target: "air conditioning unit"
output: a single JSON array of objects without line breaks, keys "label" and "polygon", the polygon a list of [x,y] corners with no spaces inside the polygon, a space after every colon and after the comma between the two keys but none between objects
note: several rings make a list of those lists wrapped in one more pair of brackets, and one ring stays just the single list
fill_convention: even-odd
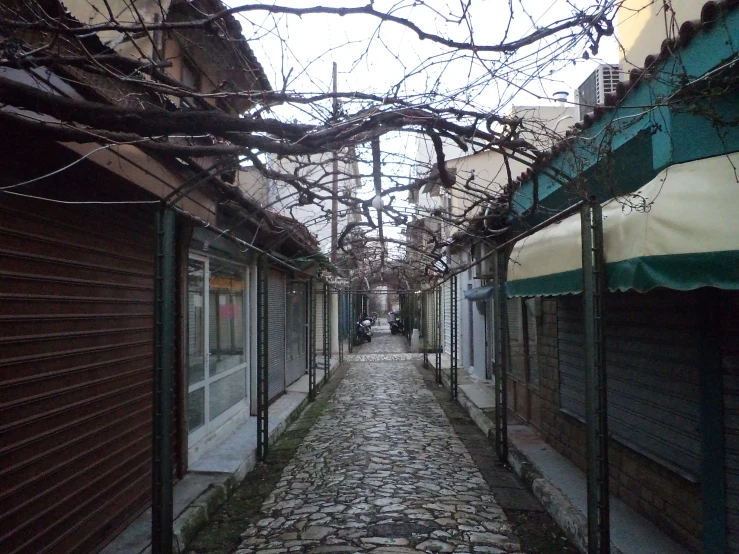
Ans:
[{"label": "air conditioning unit", "polygon": [[495,246],[484,241],[474,246],[473,254],[474,258],[477,262],[475,266],[476,270],[475,275],[475,279],[493,279],[495,270],[495,254],[493,253]]}]

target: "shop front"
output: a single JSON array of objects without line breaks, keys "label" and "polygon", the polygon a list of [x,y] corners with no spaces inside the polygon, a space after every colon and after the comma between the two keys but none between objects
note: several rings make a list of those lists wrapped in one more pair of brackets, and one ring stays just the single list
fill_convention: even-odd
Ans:
[{"label": "shop front", "polygon": [[195,459],[202,450],[249,416],[250,378],[249,310],[250,306],[249,283],[252,277],[249,266],[213,256],[204,256],[191,253],[188,263],[187,304],[187,417],[190,457]]}]

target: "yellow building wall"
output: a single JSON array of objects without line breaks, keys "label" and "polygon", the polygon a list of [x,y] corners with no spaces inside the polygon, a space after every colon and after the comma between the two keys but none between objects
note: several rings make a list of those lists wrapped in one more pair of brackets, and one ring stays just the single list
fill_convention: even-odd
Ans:
[{"label": "yellow building wall", "polygon": [[[628,71],[635,67],[640,68],[644,67],[644,61],[647,56],[659,52],[662,42],[668,37],[676,37],[680,25],[686,21],[700,19],[700,11],[706,0],[667,0],[663,1],[643,0],[625,0],[617,14],[616,33],[620,46],[620,57],[619,64],[622,71]],[[671,8],[666,10],[665,3]]]}]

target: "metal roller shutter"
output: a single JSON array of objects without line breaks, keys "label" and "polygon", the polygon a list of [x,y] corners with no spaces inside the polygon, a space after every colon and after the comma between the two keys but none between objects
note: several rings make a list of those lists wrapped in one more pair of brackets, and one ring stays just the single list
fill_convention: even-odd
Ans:
[{"label": "metal roller shutter", "polygon": [[525,362],[524,358],[525,354],[522,315],[522,298],[513,298],[507,300],[507,309],[509,336],[509,340],[511,351],[511,367],[510,372],[520,380],[525,380]]},{"label": "metal roller shutter", "polygon": [[425,348],[428,349],[432,345],[435,320],[435,307],[434,305],[435,293],[428,293],[423,295],[424,302],[423,309],[423,327],[424,325],[423,334],[425,341]]},{"label": "metal roller shutter", "polygon": [[735,339],[739,334],[739,294],[733,293],[728,295],[728,301],[724,309],[728,317],[727,326],[724,332],[724,346],[722,359],[724,372],[723,382],[725,450],[727,507],[727,533],[728,551],[732,554],[739,554],[739,345]]},{"label": "metal roller shutter", "polygon": [[[315,298],[316,296],[315,307],[316,311],[315,318],[315,324],[316,328],[315,333],[315,352],[317,357],[316,364],[323,369],[324,363],[324,315],[323,308],[324,296],[323,285],[318,284],[315,289]],[[357,320],[361,320],[362,310],[358,310],[356,316]]]},{"label": "metal roller shutter", "polygon": [[284,273],[274,270],[270,270],[268,280],[268,306],[269,312],[268,316],[269,332],[268,356],[269,374],[269,401],[284,393],[286,380],[286,366],[285,345],[286,335],[285,331],[286,317],[286,279]]},{"label": "metal roller shutter", "polygon": [[[628,293],[613,293],[606,296],[605,318],[606,358],[608,381],[609,428],[612,435],[629,446],[687,476],[695,478],[700,475],[699,401],[698,343],[699,306],[696,296],[672,291],[653,291],[646,294]],[[584,415],[584,332],[582,296],[558,298],[558,335],[561,408],[581,419]]]},{"label": "metal roller shutter", "polygon": [[[152,378],[153,339],[152,314],[155,249],[152,213],[134,207],[62,205],[4,196],[0,209],[0,468],[0,551],[6,554],[25,552],[43,553],[94,552],[150,503],[151,472]],[[65,194],[74,195],[75,183],[56,181],[55,186],[65,185]]]},{"label": "metal roller shutter", "polygon": [[307,361],[306,347],[307,343],[306,335],[307,293],[307,283],[298,281],[288,282],[287,309],[286,314],[287,329],[286,340],[287,350],[286,373],[286,382],[288,386],[300,378],[306,373]]}]

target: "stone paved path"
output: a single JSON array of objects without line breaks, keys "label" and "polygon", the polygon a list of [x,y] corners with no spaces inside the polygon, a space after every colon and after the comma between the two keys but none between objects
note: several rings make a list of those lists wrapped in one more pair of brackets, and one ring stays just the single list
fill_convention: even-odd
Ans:
[{"label": "stone paved path", "polygon": [[263,506],[264,519],[245,531],[237,554],[283,554],[288,552],[401,554],[415,552],[464,552],[490,554],[520,551],[519,543],[482,477],[431,392],[427,390],[416,367],[420,355],[407,355],[402,337],[392,336],[380,325],[373,340],[348,356],[349,371],[321,416],[285,470],[278,485]]}]

